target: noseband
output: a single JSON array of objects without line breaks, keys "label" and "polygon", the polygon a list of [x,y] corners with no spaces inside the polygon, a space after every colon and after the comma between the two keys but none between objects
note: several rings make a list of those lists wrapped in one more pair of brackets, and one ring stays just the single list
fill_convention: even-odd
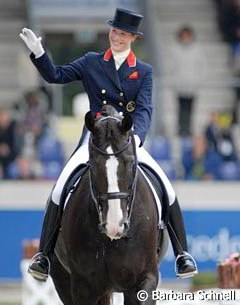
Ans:
[{"label": "noseband", "polygon": [[[105,156],[116,156],[122,153],[133,143],[133,151],[135,158],[134,173],[134,177],[132,182],[129,187],[128,192],[114,192],[102,193],[98,193],[95,188],[92,181],[91,166],[89,173],[90,189],[92,198],[95,204],[99,216],[101,216],[101,212],[99,207],[99,203],[104,201],[118,199],[122,199],[127,200],[127,206],[129,207],[128,212],[128,216],[125,223],[129,223],[133,207],[133,203],[134,201],[136,188],[137,172],[137,167],[136,148],[134,140],[133,134],[131,133],[126,144],[125,144],[118,150],[112,153],[109,153],[94,144],[92,137],[90,137],[89,142],[89,146],[96,151]],[[111,116],[107,116],[100,119],[99,121],[103,121],[105,120],[112,119],[121,122],[121,120],[115,117]]]}]

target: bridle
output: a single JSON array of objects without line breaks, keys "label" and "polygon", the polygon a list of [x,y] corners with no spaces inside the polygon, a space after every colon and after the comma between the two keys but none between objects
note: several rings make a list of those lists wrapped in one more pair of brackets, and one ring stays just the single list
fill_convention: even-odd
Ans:
[{"label": "bridle", "polygon": [[[92,136],[90,136],[89,143],[89,148],[93,149],[99,153],[105,156],[116,156],[126,151],[128,147],[132,144],[133,146],[133,152],[135,157],[135,161],[133,169],[134,171],[134,177],[132,181],[129,185],[127,192],[115,192],[99,193],[95,188],[93,183],[91,165],[90,163],[90,167],[89,174],[90,188],[91,196],[95,204],[98,214],[100,218],[101,224],[104,224],[102,218],[100,207],[100,203],[104,201],[118,199],[123,199],[127,201],[128,213],[127,217],[124,221],[125,225],[129,225],[132,212],[136,189],[137,173],[137,165],[136,148],[133,133],[131,132],[127,142],[123,146],[113,153],[109,153],[97,146],[93,141]],[[100,119],[99,121],[107,120],[110,119],[115,120],[121,122],[121,120],[115,117],[111,116],[107,116]]]},{"label": "bridle", "polygon": [[93,149],[97,151],[101,154],[107,156],[114,156],[118,155],[126,150],[131,143],[132,143],[131,140],[132,140],[130,136],[128,140],[128,141],[125,145],[115,152],[111,153],[107,153],[107,152],[100,148],[95,145],[92,139],[92,137],[90,137],[89,142],[90,140],[90,145]]}]

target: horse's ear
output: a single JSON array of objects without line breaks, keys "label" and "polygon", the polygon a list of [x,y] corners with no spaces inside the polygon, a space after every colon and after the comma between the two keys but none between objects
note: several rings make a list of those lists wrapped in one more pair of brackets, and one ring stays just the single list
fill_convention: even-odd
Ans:
[{"label": "horse's ear", "polygon": [[130,115],[126,114],[123,119],[121,123],[121,129],[124,133],[125,132],[131,129],[133,124],[132,117]]},{"label": "horse's ear", "polygon": [[85,125],[89,131],[93,132],[95,120],[91,112],[92,111],[90,111],[86,113],[85,118]]}]

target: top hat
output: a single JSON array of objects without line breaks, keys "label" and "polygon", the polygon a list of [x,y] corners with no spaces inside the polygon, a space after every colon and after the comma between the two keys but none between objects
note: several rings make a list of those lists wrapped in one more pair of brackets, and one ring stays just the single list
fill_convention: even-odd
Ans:
[{"label": "top hat", "polygon": [[107,23],[111,26],[128,32],[142,36],[144,34],[138,30],[140,23],[143,18],[143,16],[139,14],[135,13],[131,11],[119,8],[117,8],[115,12],[115,15],[113,20],[108,20]]}]

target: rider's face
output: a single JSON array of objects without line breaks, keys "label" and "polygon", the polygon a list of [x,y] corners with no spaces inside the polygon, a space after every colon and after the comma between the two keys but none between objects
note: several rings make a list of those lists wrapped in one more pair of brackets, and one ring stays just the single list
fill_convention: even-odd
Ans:
[{"label": "rider's face", "polygon": [[116,52],[122,52],[130,48],[132,42],[136,39],[137,35],[112,27],[110,30],[109,35],[109,39],[110,45],[112,50]]}]

